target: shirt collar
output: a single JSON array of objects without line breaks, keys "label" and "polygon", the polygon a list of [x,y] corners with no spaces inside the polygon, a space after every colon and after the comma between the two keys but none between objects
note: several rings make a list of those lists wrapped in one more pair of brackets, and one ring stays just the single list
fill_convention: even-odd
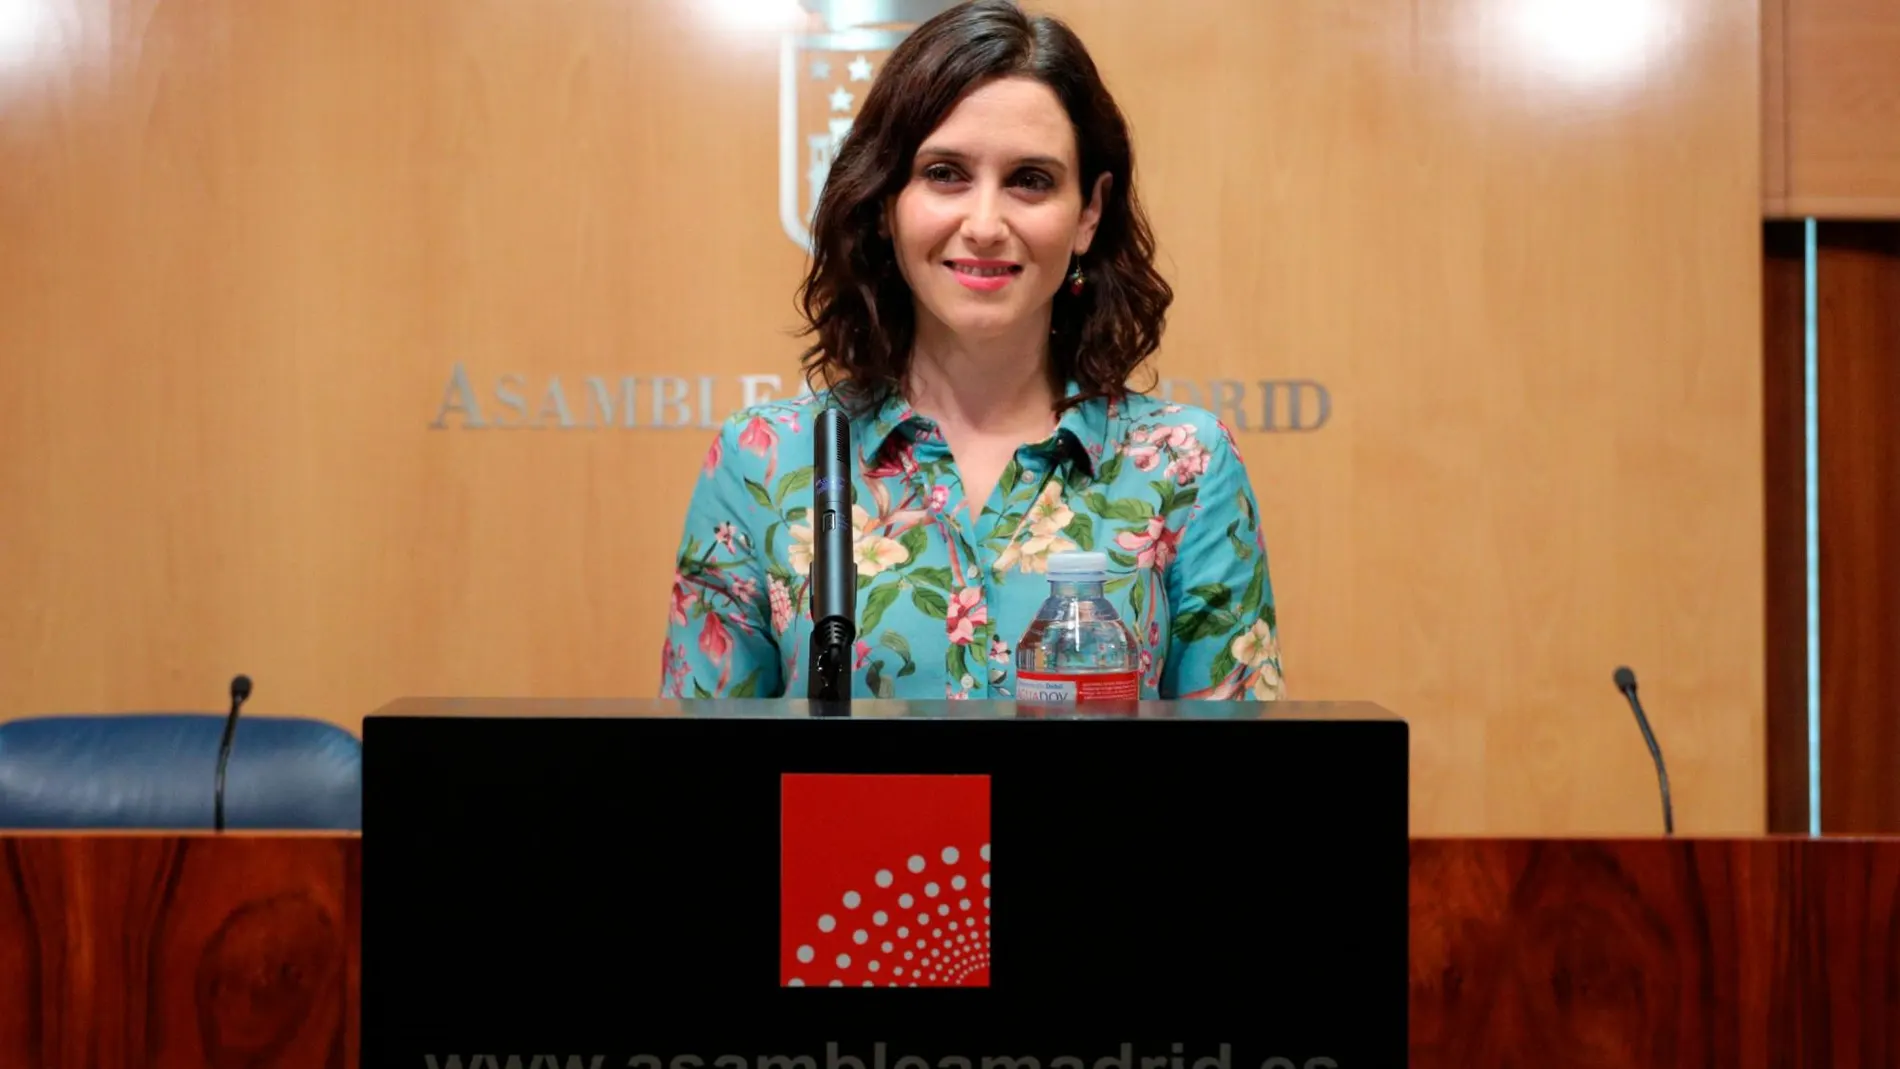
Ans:
[{"label": "shirt collar", "polygon": [[[1117,402],[1092,399],[1066,409],[1059,419],[1053,437],[1064,444],[1069,457],[1091,476],[1108,446],[1111,425],[1118,409]],[[919,414],[902,395],[893,390],[879,405],[860,418],[854,432],[861,461],[868,467],[874,466],[889,440],[900,432],[912,438],[935,431],[934,424]],[[1065,386],[1065,398],[1076,396],[1081,390],[1073,380]]]}]

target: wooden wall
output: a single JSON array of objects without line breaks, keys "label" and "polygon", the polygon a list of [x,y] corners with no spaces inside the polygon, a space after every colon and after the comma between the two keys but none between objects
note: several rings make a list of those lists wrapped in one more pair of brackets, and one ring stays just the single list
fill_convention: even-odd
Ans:
[{"label": "wooden wall", "polygon": [[[1900,691],[1891,666],[1900,652],[1900,632],[1890,608],[1900,542],[1900,327],[1900,0],[1763,0],[1764,430],[1766,537],[1769,827],[1776,832],[1876,833],[1900,831],[1900,794],[1890,773],[1900,740]],[[1815,606],[1809,612],[1809,495],[1817,556]],[[1812,442],[1807,424],[1810,388],[1813,396]],[[1811,445],[1815,474],[1812,487],[1806,469]]]},{"label": "wooden wall", "polygon": [[[0,65],[0,659],[0,714],[216,706],[234,671],[257,678],[254,713],[318,714],[346,724],[399,695],[650,695],[677,525],[714,422],[754,392],[795,389],[792,294],[803,255],[780,221],[780,35],[719,19],[733,4],[332,0],[38,0]],[[1421,834],[1647,833],[1660,826],[1653,769],[1610,672],[1631,663],[1668,759],[1681,831],[1759,832],[1764,798],[1760,12],[1754,0],[1660,0],[1584,26],[1565,6],[1502,0],[1185,0],[1161,14],[1116,0],[1049,0],[1086,36],[1135,125],[1142,183],[1180,300],[1159,368],[1182,398],[1226,403],[1263,499],[1293,696],[1380,701],[1414,723],[1414,830]],[[1283,384],[1267,430],[1264,382],[1324,388],[1325,423],[1293,430]],[[1319,393],[1306,387],[1301,423],[1317,423]]]},{"label": "wooden wall", "polygon": [[1900,3],[1895,0],[1760,0],[1763,23],[1763,210],[1769,218],[1900,219]]}]

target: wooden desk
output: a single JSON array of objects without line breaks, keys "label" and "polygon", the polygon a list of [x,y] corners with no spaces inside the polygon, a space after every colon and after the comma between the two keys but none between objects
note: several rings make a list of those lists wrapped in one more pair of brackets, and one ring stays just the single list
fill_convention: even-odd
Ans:
[{"label": "wooden desk", "polygon": [[[1564,1068],[1573,1066],[1886,1067],[1900,1062],[1900,840],[1415,840],[1412,873],[1412,1066]],[[21,836],[0,839],[0,1066],[69,1069],[169,1067],[356,1069],[360,843],[351,837]]]}]

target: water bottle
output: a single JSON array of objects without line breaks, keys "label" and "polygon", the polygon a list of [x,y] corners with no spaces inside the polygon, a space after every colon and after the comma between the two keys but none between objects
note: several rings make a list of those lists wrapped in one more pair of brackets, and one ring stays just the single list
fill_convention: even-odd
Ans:
[{"label": "water bottle", "polygon": [[1105,595],[1107,557],[1102,552],[1068,552],[1052,554],[1046,559],[1050,593],[1016,647],[1017,701],[1037,704],[1116,703],[1129,710],[1140,697],[1137,640]]}]

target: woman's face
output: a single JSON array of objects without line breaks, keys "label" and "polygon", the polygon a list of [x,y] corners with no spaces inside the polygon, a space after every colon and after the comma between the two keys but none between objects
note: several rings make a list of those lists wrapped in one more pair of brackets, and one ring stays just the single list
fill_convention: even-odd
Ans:
[{"label": "woman's face", "polygon": [[1002,339],[1036,330],[1046,336],[1053,297],[1068,278],[1072,255],[1086,252],[1095,232],[1109,176],[1103,175],[1085,204],[1080,182],[1074,131],[1056,95],[1042,83],[1023,77],[990,82],[966,96],[923,142],[912,163],[909,181],[887,208],[886,220],[900,269],[917,301],[920,331],[928,332],[931,319],[964,342]]}]

